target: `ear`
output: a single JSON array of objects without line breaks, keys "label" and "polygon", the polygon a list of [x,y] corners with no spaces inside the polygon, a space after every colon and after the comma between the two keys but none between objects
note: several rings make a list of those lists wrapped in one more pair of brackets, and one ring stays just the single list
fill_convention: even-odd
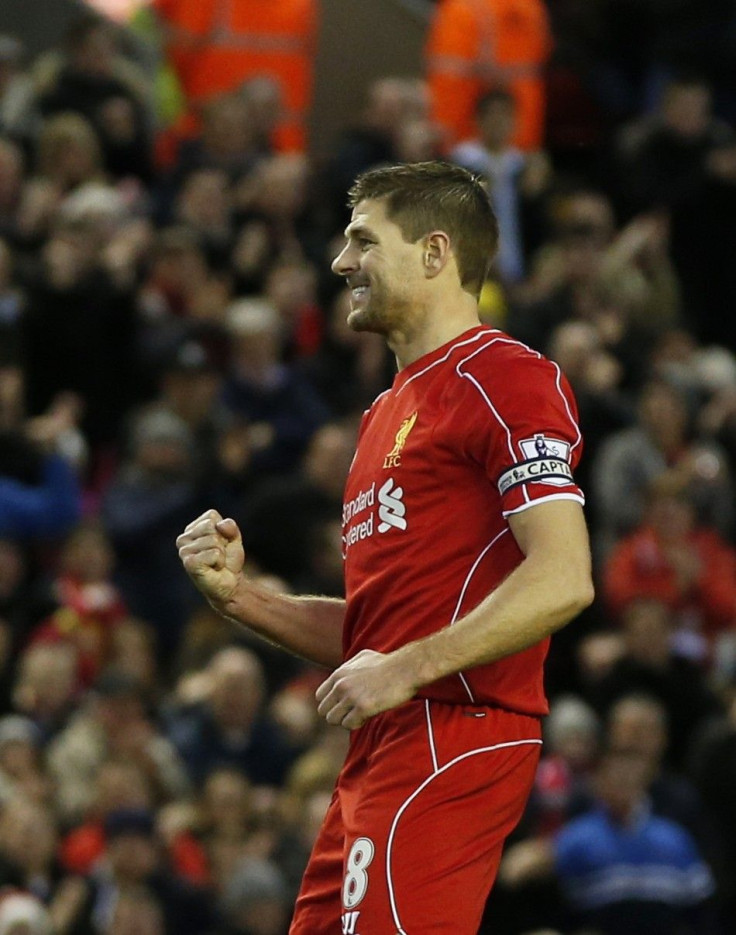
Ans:
[{"label": "ear", "polygon": [[434,278],[446,267],[451,255],[450,237],[443,231],[434,231],[424,237],[424,245],[423,260],[426,278]]}]

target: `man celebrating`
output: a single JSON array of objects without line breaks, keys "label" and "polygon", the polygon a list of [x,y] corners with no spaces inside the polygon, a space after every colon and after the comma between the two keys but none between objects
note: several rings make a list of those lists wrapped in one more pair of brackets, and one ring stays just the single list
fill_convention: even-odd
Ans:
[{"label": "man celebrating", "polygon": [[[592,602],[590,558],[580,490],[571,477],[582,447],[572,395],[557,365],[478,319],[477,298],[497,242],[497,226],[481,182],[461,168],[436,162],[375,169],[359,177],[351,192],[352,218],[345,232],[346,244],[332,266],[351,288],[350,327],[383,334],[400,367],[394,383],[365,414],[344,497],[345,600],[273,594],[244,577],[241,537],[235,522],[212,510],[193,521],[176,541],[186,570],[216,610],[289,650],[335,670],[316,692],[321,716],[352,731],[350,749],[303,882],[290,935],[327,935],[339,929],[351,935],[435,934],[472,935],[476,932],[506,837],[520,818],[533,780],[541,743],[540,717],[546,713],[542,669],[550,635]],[[536,437],[546,439],[542,458]]]}]

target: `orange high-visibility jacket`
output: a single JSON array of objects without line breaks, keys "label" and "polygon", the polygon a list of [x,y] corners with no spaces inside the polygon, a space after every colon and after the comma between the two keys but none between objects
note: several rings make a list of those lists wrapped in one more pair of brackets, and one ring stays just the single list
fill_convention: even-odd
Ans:
[{"label": "orange high-visibility jacket", "polygon": [[154,6],[164,26],[168,38],[167,52],[188,101],[196,106],[216,94],[237,89],[245,80],[258,75],[267,75],[277,80],[281,88],[283,103],[283,119],[276,131],[276,145],[279,150],[304,150],[306,143],[306,123],[311,102],[317,19],[317,0],[154,0]]},{"label": "orange high-visibility jacket", "polygon": [[552,47],[548,15],[543,0],[440,0],[431,23],[426,49],[427,71],[434,118],[446,132],[448,145],[475,135],[474,108],[481,94],[494,87],[504,87],[514,95],[517,103],[517,130],[514,143],[524,149],[539,148],[543,138],[545,101],[543,69]]}]

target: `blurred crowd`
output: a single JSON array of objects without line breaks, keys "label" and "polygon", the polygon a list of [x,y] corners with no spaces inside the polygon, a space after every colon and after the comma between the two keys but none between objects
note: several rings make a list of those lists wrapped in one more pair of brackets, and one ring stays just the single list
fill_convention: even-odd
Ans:
[{"label": "blurred crowd", "polygon": [[17,36],[0,39],[0,935],[284,935],[301,875],[345,751],[347,733],[319,722],[312,695],[325,673],[277,651],[217,617],[197,595],[179,564],[173,541],[188,522],[209,506],[235,518],[243,530],[249,571],[277,590],[340,595],[342,591],[341,497],[362,411],[392,381],[395,365],[380,338],[347,329],[348,295],[329,269],[347,219],[346,192],[357,173],[377,164],[453,159],[485,177],[501,229],[501,247],[481,296],[482,318],[559,361],[576,392],[586,449],[578,479],[587,495],[598,595],[594,606],[552,640],[545,750],[528,811],[509,844],[482,930],[503,935],[726,935],[736,932],[736,517],[736,16],[726,0],[486,0],[498,26],[497,60],[474,61],[478,3],[444,0],[429,5],[425,71],[381,78],[368,87],[363,108],[319,159],[308,148],[308,123],[318,4],[289,1],[290,17],[257,24],[263,45],[242,39],[253,21],[205,23],[203,9],[223,10],[219,1],[157,0],[143,22],[123,29],[93,15],[79,17],[57,46],[32,59]]}]

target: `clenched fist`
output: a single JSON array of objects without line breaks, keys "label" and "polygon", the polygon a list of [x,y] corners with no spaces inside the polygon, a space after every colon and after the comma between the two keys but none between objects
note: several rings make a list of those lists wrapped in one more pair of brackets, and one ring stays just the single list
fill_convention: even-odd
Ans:
[{"label": "clenched fist", "polygon": [[236,523],[231,519],[224,519],[215,509],[207,511],[190,523],[176,541],[181,561],[187,573],[204,596],[215,605],[224,605],[232,596],[241,576],[244,563],[244,554],[241,535]]}]

